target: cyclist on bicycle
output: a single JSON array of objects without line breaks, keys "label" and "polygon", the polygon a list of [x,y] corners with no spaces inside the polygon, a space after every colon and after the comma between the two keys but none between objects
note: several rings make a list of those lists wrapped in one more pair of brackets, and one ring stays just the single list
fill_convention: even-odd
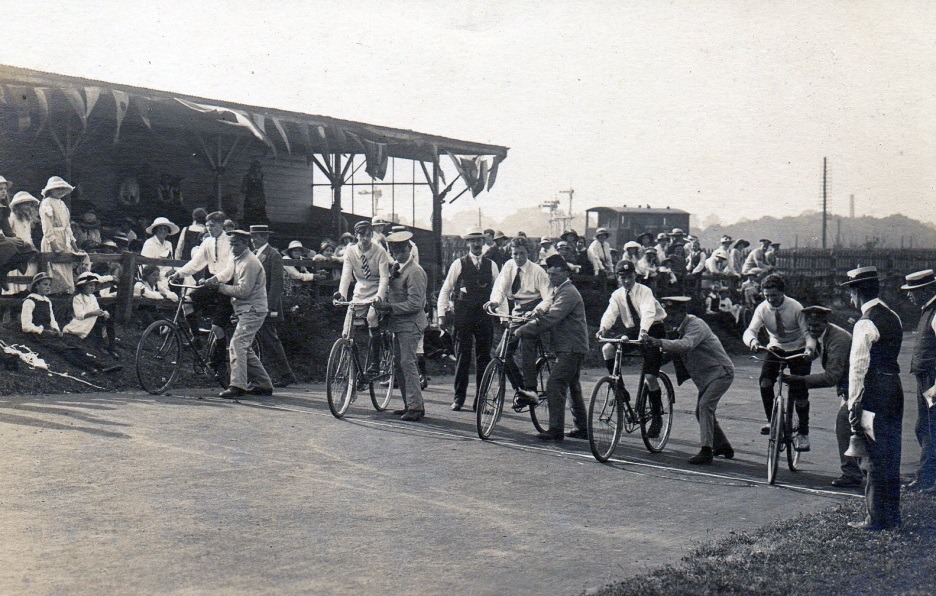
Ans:
[{"label": "cyclist on bicycle", "polygon": [[[529,260],[529,249],[523,238],[514,238],[510,245],[512,258],[506,262],[494,282],[489,301],[483,306],[487,310],[497,309],[506,313],[508,301],[513,301],[513,316],[526,316],[535,310],[544,311],[551,299],[548,276],[543,268]],[[516,392],[516,402],[520,407],[537,404],[536,342],[530,339],[524,340],[514,337],[508,346],[506,365],[507,375]],[[513,355],[520,346],[523,367],[519,370]]]},{"label": "cyclist on bicycle", "polygon": [[[358,243],[350,245],[346,249],[338,291],[334,295],[335,300],[345,302],[353,279],[355,283],[353,302],[362,302],[374,299],[380,301],[386,298],[389,276],[389,256],[384,248],[373,242],[373,228],[371,222],[363,220],[354,224],[354,232]],[[372,306],[352,306],[353,319],[366,318],[370,339],[368,350],[369,374],[375,374],[379,366],[379,356],[380,342],[375,340],[379,333],[378,327],[379,319],[377,312]]]},{"label": "cyclist on bicycle", "polygon": [[[763,280],[762,289],[765,299],[755,309],[750,323],[743,335],[743,341],[753,351],[765,349],[758,339],[758,334],[762,328],[766,329],[769,338],[767,355],[762,366],[759,383],[763,406],[769,423],[761,428],[761,434],[766,435],[770,432],[769,424],[774,398],[774,386],[781,367],[781,358],[803,353],[808,349],[815,352],[815,340],[809,337],[802,305],[796,300],[785,295],[785,280],[778,274],[770,274]],[[809,411],[808,390],[805,384],[797,383],[790,386],[790,398],[794,400],[799,426],[795,448],[799,451],[809,451]],[[791,375],[804,376],[810,374],[811,360],[807,358],[798,358],[790,361],[789,367]]]},{"label": "cyclist on bicycle", "polygon": [[[616,265],[615,269],[620,287],[612,293],[608,307],[602,317],[599,326],[598,336],[606,336],[619,318],[625,327],[625,335],[632,340],[643,340],[648,337],[663,338],[666,334],[665,328],[662,322],[666,317],[666,312],[655,298],[650,288],[636,282],[636,270],[632,262],[623,260]],[[662,363],[662,353],[658,347],[648,344],[643,349],[643,371],[648,387],[648,400],[651,406],[652,420],[646,436],[653,438],[658,437],[662,426],[662,394],[658,380],[659,369]],[[614,344],[604,344],[602,351],[608,370],[612,375],[614,368],[615,348]],[[624,400],[629,400],[629,395],[622,383],[618,388]]]}]

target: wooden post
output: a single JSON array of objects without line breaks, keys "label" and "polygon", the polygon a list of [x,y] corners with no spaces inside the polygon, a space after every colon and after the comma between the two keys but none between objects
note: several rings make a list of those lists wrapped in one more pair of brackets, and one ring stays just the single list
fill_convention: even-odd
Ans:
[{"label": "wooden post", "polygon": [[127,322],[131,320],[133,313],[133,288],[136,269],[136,261],[138,254],[131,252],[124,252],[121,256],[121,265],[122,269],[120,278],[117,287],[117,320],[120,322]]},{"label": "wooden post", "polygon": [[341,190],[343,181],[341,178],[341,153],[333,153],[334,165],[332,170],[333,174],[331,178],[332,196],[332,211],[333,229],[336,230],[336,234],[340,234],[344,232],[341,225],[342,219],[342,201]]},{"label": "wooden post", "polygon": [[445,267],[443,262],[442,237],[442,199],[439,195],[439,163],[438,165],[437,155],[433,165],[431,189],[433,201],[432,210],[432,228],[434,252],[433,267],[436,271],[430,271],[430,288],[433,293],[440,285],[441,272],[445,271]]}]

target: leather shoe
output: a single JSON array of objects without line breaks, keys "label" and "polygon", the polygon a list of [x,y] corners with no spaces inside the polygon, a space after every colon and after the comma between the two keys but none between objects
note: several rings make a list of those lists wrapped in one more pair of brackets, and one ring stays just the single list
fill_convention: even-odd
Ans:
[{"label": "leather shoe", "polygon": [[261,396],[273,396],[273,387],[269,388],[253,388],[247,391],[250,395]]},{"label": "leather shoe", "polygon": [[863,520],[855,522],[848,522],[848,526],[856,529],[875,532],[898,528],[900,524],[889,526],[873,523],[867,518]]},{"label": "leather shoe", "polygon": [[218,397],[228,399],[235,399],[243,396],[247,394],[246,390],[235,386],[231,386],[219,393]]},{"label": "leather shoe", "polygon": [[733,459],[735,454],[733,447],[729,443],[715,448],[713,451],[713,456],[721,456],[727,459]]},{"label": "leather shoe", "polygon": [[832,486],[840,488],[854,488],[862,486],[863,480],[852,476],[844,476],[844,475],[839,478],[833,480],[831,483]]},{"label": "leather shoe", "polygon": [[688,463],[696,465],[707,465],[712,463],[714,458],[712,449],[709,447],[702,447],[699,453],[689,459]]},{"label": "leather shoe", "polygon": [[936,486],[936,481],[925,481],[918,478],[902,485],[901,488],[906,492],[919,492],[928,490]]},{"label": "leather shoe", "polygon": [[401,417],[401,421],[418,421],[422,419],[425,414],[424,410],[407,410]]},{"label": "leather shoe", "polygon": [[461,403],[457,401],[456,401],[451,404],[451,410],[454,411],[460,411],[463,407],[463,403]]},{"label": "leather shoe", "polygon": [[537,436],[538,439],[545,442],[562,442],[564,438],[562,434],[546,433],[539,433]]},{"label": "leather shoe", "polygon": [[588,440],[589,437],[587,429],[575,429],[570,431],[566,432],[565,436],[569,438],[575,439],[579,439]]},{"label": "leather shoe", "polygon": [[297,378],[295,376],[286,377],[281,379],[273,384],[273,387],[280,388],[284,388],[288,386],[297,382]]},{"label": "leather shoe", "polygon": [[399,416],[406,414],[408,410],[404,408],[405,409],[400,409],[394,410],[392,411],[392,415]]},{"label": "leather shoe", "polygon": [[763,425],[760,430],[760,434],[765,436],[770,434],[770,423]]}]

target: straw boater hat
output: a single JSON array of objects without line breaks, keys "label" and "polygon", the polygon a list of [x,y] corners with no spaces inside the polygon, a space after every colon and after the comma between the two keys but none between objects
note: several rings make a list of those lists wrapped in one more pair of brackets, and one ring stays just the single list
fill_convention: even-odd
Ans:
[{"label": "straw boater hat", "polygon": [[480,227],[476,226],[473,226],[468,228],[466,232],[462,237],[463,240],[482,239],[484,238],[484,234]]},{"label": "straw boater hat", "polygon": [[720,243],[731,243],[733,240],[731,236],[729,235],[723,235],[721,238]]},{"label": "straw boater hat", "polygon": [[393,233],[399,232],[408,231],[406,227],[407,226],[399,225],[393,225],[390,230],[392,234]]},{"label": "straw boater hat", "polygon": [[392,233],[387,237],[387,242],[390,244],[403,244],[408,243],[411,239],[413,235],[410,231],[401,231]]},{"label": "straw boater hat", "polygon": [[100,248],[105,248],[115,250],[119,250],[119,248],[115,241],[111,239],[107,239],[100,244]]},{"label": "straw boater hat", "polygon": [[878,280],[878,273],[875,266],[868,266],[864,267],[860,267],[847,272],[847,280],[840,285],[847,286],[858,284],[869,281]]},{"label": "straw boater hat", "polygon": [[153,235],[156,228],[160,226],[164,226],[168,227],[170,231],[169,235],[175,235],[179,233],[180,229],[177,225],[172,222],[167,218],[163,217],[157,217],[150,226],[146,228],[146,233]]},{"label": "straw boater hat", "polygon": [[595,232],[595,238],[597,238],[602,235],[609,236],[611,236],[610,235],[609,231],[605,228],[601,227],[602,228],[598,228]]},{"label": "straw boater hat", "polygon": [[236,237],[249,241],[251,238],[250,232],[244,230],[237,229],[226,232],[227,235],[233,239]]},{"label": "straw boater hat", "polygon": [[49,178],[45,187],[41,193],[43,197],[47,197],[50,192],[54,190],[67,190],[70,194],[75,188],[59,176],[54,176]]},{"label": "straw boater hat", "polygon": [[905,276],[906,283],[899,288],[904,291],[914,290],[936,283],[936,275],[934,275],[934,270],[928,269],[909,274]]},{"label": "straw boater hat", "polygon": [[36,284],[46,279],[50,280],[52,279],[51,275],[45,272],[40,272],[35,274],[32,279],[29,287],[31,292],[35,288]]},{"label": "straw boater hat", "polygon": [[288,252],[294,249],[299,249],[304,250],[305,248],[301,242],[302,241],[296,240],[292,240],[287,247],[287,252]]},{"label": "straw boater hat", "polygon": [[80,274],[75,283],[75,287],[78,288],[89,283],[97,283],[101,280],[94,272],[87,271]]},{"label": "straw boater hat", "polygon": [[391,223],[385,220],[380,216],[374,216],[371,221],[371,226],[385,225],[389,225],[387,224]]},{"label": "straw boater hat", "polygon": [[681,306],[686,307],[692,299],[687,296],[666,296],[659,299],[660,302],[664,302],[671,305],[676,306]]},{"label": "straw boater hat", "polygon": [[685,232],[680,228],[672,228],[674,229],[670,232],[670,236],[675,237],[685,237]]},{"label": "straw boater hat", "polygon": [[28,192],[24,191],[18,191],[13,197],[8,207],[12,208],[18,205],[28,203],[32,203],[39,204],[40,201]]},{"label": "straw boater hat", "polygon": [[656,240],[658,241],[667,240],[669,239],[669,235],[665,232],[661,232],[656,235]]},{"label": "straw boater hat", "polygon": [[271,235],[272,233],[268,225],[262,224],[258,225],[251,225],[249,229],[250,234],[260,234]]}]

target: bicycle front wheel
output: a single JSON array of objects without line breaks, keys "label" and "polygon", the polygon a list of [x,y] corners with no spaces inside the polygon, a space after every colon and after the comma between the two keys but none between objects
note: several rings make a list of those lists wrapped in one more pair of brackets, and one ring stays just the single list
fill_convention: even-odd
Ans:
[{"label": "bicycle front wheel", "polygon": [[379,362],[379,375],[370,382],[370,394],[372,403],[376,411],[386,411],[392,396],[395,382],[394,353],[395,336],[391,333],[385,332],[380,335],[381,346]]},{"label": "bicycle front wheel", "polygon": [[531,421],[538,432],[547,433],[549,429],[549,409],[548,400],[546,394],[546,387],[551,369],[550,362],[547,356],[539,358],[536,365],[537,381],[537,391],[539,398],[539,402],[537,406],[530,408]]},{"label": "bicycle front wheel", "polygon": [[590,400],[587,425],[590,448],[595,458],[600,462],[605,462],[610,458],[620,439],[623,425],[623,403],[614,388],[614,380],[610,377],[606,376],[596,384]]},{"label": "bicycle front wheel", "polygon": [[[658,377],[661,393],[661,403],[657,406],[651,403],[648,394],[649,393],[646,382],[641,388],[636,404],[638,414],[640,422],[641,436],[646,448],[652,453],[659,453],[664,449],[671,432],[674,413],[674,407],[675,397],[673,385],[666,373],[660,371]],[[658,413],[655,408],[659,409]]]},{"label": "bicycle front wheel", "polygon": [[481,439],[488,439],[497,423],[503,409],[506,389],[506,376],[504,367],[500,360],[495,359],[490,361],[485,369],[478,392],[478,404],[476,415],[477,432]]},{"label": "bicycle front wheel", "polygon": [[150,324],[144,332],[137,346],[135,367],[137,376],[142,388],[151,394],[156,395],[164,393],[171,385],[177,377],[181,363],[181,342],[175,326],[167,320],[157,320]]},{"label": "bicycle front wheel", "polygon": [[344,416],[352,400],[355,390],[355,381],[357,373],[353,356],[353,348],[349,340],[345,338],[339,338],[334,344],[330,354],[327,367],[326,382],[327,401],[329,408],[334,416],[339,419]]},{"label": "bicycle front wheel", "polygon": [[770,429],[768,443],[767,466],[767,478],[768,484],[775,484],[781,447],[783,442],[783,421],[784,417],[781,406],[781,400],[779,397],[774,400],[770,422]]}]

